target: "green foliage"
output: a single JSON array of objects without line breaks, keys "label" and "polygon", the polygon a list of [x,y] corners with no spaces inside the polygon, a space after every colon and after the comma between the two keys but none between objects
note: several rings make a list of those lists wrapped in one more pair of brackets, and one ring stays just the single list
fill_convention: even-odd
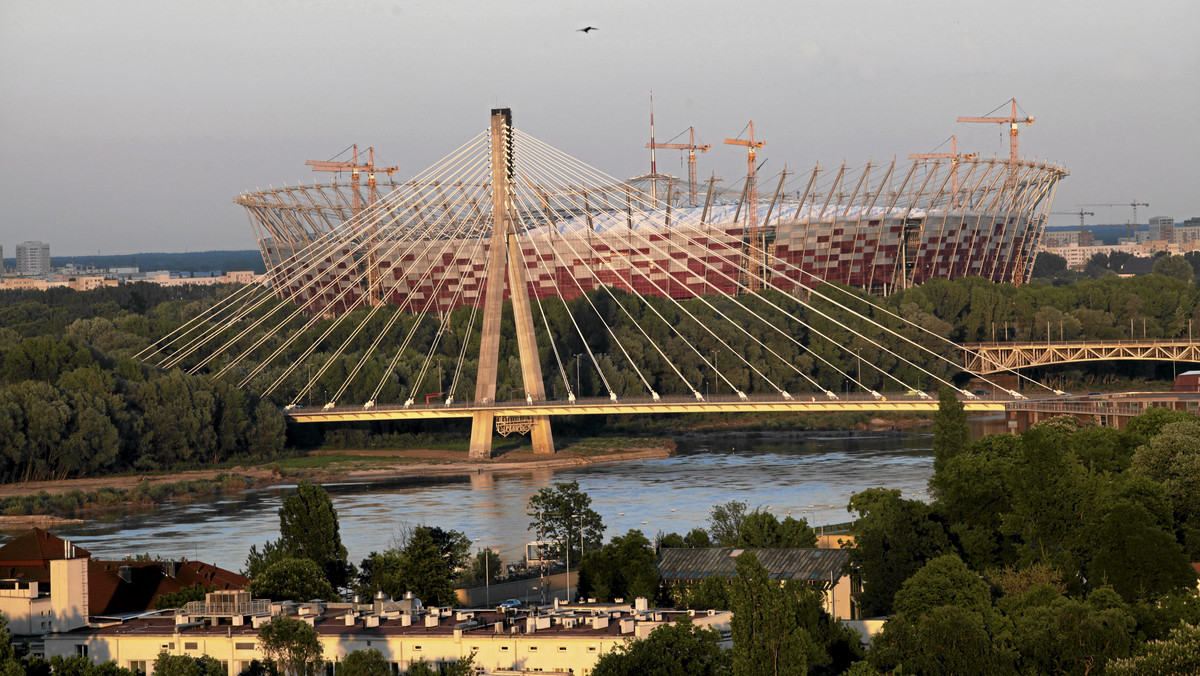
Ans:
[{"label": "green foliage", "polygon": [[1188,283],[1192,282],[1193,276],[1193,267],[1183,256],[1177,255],[1167,255],[1159,258],[1154,262],[1153,269],[1153,273],[1170,277]]},{"label": "green foliage", "polygon": [[1105,607],[1099,598],[1085,602],[1054,595],[1047,603],[1030,603],[1011,614],[1013,643],[1020,653],[1020,661],[1023,673],[1040,673],[1087,674],[1102,671],[1109,660],[1127,656],[1133,644],[1134,619],[1124,607]]},{"label": "green foliage", "polygon": [[937,472],[951,458],[964,451],[970,441],[970,434],[964,407],[951,389],[943,387],[939,391],[939,406],[934,418],[934,437],[933,448],[935,456],[934,467]]},{"label": "green foliage", "polygon": [[434,529],[426,527],[415,527],[401,549],[389,549],[381,553],[372,552],[362,563],[357,586],[358,593],[368,599],[377,591],[382,591],[393,598],[401,598],[405,592],[410,591],[428,606],[450,606],[459,605],[454,589],[455,569],[450,558],[433,536]]},{"label": "green foliage", "polygon": [[363,650],[355,650],[346,654],[337,665],[336,672],[342,676],[391,676],[391,668],[380,651],[371,648]]},{"label": "green foliage", "polygon": [[767,571],[751,552],[744,552],[736,558],[736,572],[730,592],[730,604],[733,615],[731,622],[734,673],[741,675],[806,675],[810,665],[823,665],[831,662],[829,647],[840,640],[821,609],[821,593],[812,587],[791,581],[782,584],[769,578]]},{"label": "green foliage", "polygon": [[641,531],[634,529],[622,536],[617,536],[598,550],[586,552],[579,569],[578,592],[581,597],[594,598],[603,603],[618,598],[631,599],[639,597],[656,599],[659,581],[656,565],[657,558],[651,543]]},{"label": "green foliage", "polygon": [[499,554],[489,548],[478,552],[472,559],[470,567],[461,581],[464,586],[482,586],[486,583],[495,583],[503,571],[502,562]]},{"label": "green foliage", "polygon": [[206,655],[196,658],[186,655],[171,655],[165,652],[161,652],[154,662],[152,668],[153,676],[225,676],[227,672],[220,662],[214,658]]},{"label": "green foliage", "polygon": [[939,606],[953,606],[985,615],[991,609],[991,599],[989,585],[973,572],[955,554],[948,554],[930,560],[915,573],[905,581],[894,597],[894,608],[896,612],[914,616],[930,612]]},{"label": "green foliage", "polygon": [[448,663],[444,662],[435,667],[430,666],[423,658],[410,662],[408,670],[404,673],[408,676],[476,676],[476,668],[474,664],[475,652],[470,655]]},{"label": "green foliage", "polygon": [[301,480],[296,492],[288,496],[279,510],[280,522],[281,545],[295,555],[309,559],[321,566],[329,583],[336,588],[343,588],[349,583],[353,571],[347,560],[347,551],[341,541],[337,514],[327,493],[320,485]]},{"label": "green foliage", "polygon": [[893,606],[893,598],[905,580],[922,567],[926,561],[947,552],[950,544],[943,525],[934,520],[932,509],[922,502],[901,499],[900,491],[875,488],[858,493],[851,497],[850,507],[860,515],[853,528],[854,543],[850,550],[850,557],[863,581],[863,590],[856,598],[863,617],[889,614]]},{"label": "green foliage", "polygon": [[282,601],[286,600],[303,601],[318,599],[329,601],[340,601],[338,594],[326,579],[324,570],[310,559],[286,557],[274,561],[253,580],[248,587],[254,597]]},{"label": "green foliage", "polygon": [[207,587],[197,583],[189,587],[173,592],[160,595],[154,600],[154,608],[158,610],[182,608],[189,602],[204,601],[208,592],[217,590],[217,586]]},{"label": "green foliage", "polygon": [[527,512],[531,519],[529,530],[539,533],[540,538],[570,549],[573,558],[578,558],[582,552],[577,547],[581,540],[580,527],[582,523],[582,540],[585,549],[599,547],[603,539],[604,525],[601,516],[591,508],[591,498],[580,489],[577,480],[542,488],[530,498]]},{"label": "green foliage", "polygon": [[747,503],[735,500],[714,506],[710,512],[709,525],[709,532],[716,546],[723,547],[736,546],[740,536],[741,526],[746,514]]},{"label": "green foliage", "polygon": [[880,672],[970,676],[1005,676],[1014,673],[1014,656],[1000,639],[993,634],[981,614],[956,606],[942,606],[914,616],[902,614],[891,619],[884,626],[883,631],[874,638],[868,655],[871,666]]},{"label": "green foliage", "polygon": [[315,629],[304,622],[286,615],[279,615],[260,626],[259,641],[263,651],[283,676],[315,676],[323,665],[323,647]]},{"label": "green foliage", "polygon": [[1110,662],[1105,673],[1109,676],[1134,676],[1188,674],[1200,673],[1200,626],[1183,624],[1174,629],[1168,638],[1154,641],[1142,647],[1136,656]]},{"label": "green foliage", "polygon": [[628,642],[603,655],[590,673],[594,676],[641,676],[647,674],[666,676],[724,676],[732,674],[732,661],[730,652],[720,646],[720,635],[714,630],[695,626],[688,615],[681,615],[674,623],[662,625],[654,629],[647,638]]}]

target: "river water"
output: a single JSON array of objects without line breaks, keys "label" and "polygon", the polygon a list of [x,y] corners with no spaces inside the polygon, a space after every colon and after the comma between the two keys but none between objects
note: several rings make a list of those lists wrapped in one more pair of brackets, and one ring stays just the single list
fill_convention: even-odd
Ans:
[{"label": "river water", "polygon": [[[576,480],[592,499],[592,508],[602,515],[609,537],[636,527],[652,538],[657,531],[684,533],[694,526],[704,526],[711,506],[734,499],[770,509],[779,516],[805,517],[813,526],[847,521],[846,503],[854,492],[877,486],[900,489],[907,496],[923,497],[932,468],[932,436],[924,434],[875,434],[865,433],[770,433],[679,437],[675,457],[514,474],[360,483],[326,484],[338,514],[343,541],[355,565],[372,551],[388,548],[403,525],[421,524],[459,530],[500,552],[505,563],[521,558],[524,543],[534,539],[526,512],[529,496],[552,483]],[[278,506],[290,487],[274,486],[238,494],[212,496],[138,512],[109,514],[96,521],[53,528],[54,532],[106,559],[148,553],[169,558],[182,557],[209,562],[231,570],[242,570],[249,546],[278,537]]]}]

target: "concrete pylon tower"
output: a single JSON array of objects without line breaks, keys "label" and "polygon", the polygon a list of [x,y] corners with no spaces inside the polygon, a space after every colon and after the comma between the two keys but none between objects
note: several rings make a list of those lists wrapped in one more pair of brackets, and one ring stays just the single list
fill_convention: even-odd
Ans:
[{"label": "concrete pylon tower", "polygon": [[[495,402],[503,294],[507,283],[513,308],[526,401],[544,401],[545,395],[522,255],[514,223],[513,205],[515,172],[510,109],[492,109],[490,130],[493,230],[490,245],[475,399],[476,405],[485,406]],[[492,457],[492,443],[495,414],[490,411],[474,412],[469,454],[470,459],[487,459]],[[534,453],[554,453],[554,446],[548,416],[534,416],[530,432]]]}]

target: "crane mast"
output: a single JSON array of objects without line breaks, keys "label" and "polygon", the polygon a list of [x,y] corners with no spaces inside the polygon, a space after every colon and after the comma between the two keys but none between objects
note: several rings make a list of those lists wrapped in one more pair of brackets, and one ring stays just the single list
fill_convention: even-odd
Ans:
[{"label": "crane mast", "polygon": [[748,211],[747,217],[746,236],[751,269],[756,273],[749,275],[748,285],[753,292],[761,288],[763,260],[765,249],[765,239],[759,231],[758,224],[757,195],[757,165],[756,160],[757,150],[766,144],[761,141],[754,141],[754,123],[750,120],[748,140],[725,138],[724,144],[747,147],[747,175],[745,192]]},{"label": "crane mast", "polygon": [[958,154],[956,146],[956,135],[951,136],[952,149],[951,153],[937,153],[909,154],[908,159],[950,159],[952,171],[951,178],[952,186],[953,202],[956,202],[958,198],[958,166],[961,160],[966,159],[973,159],[977,157],[977,153]]},{"label": "crane mast", "polygon": [[[652,150],[652,158],[654,148],[688,150],[689,189],[690,205],[697,206],[697,172],[696,151],[705,152],[711,148],[711,144],[695,144],[694,127],[689,127],[689,140],[688,144],[676,143],[663,143],[655,144],[652,135],[651,142],[645,145]],[[652,159],[652,174],[654,169]]]},{"label": "crane mast", "polygon": [[1017,117],[1017,104],[1014,97],[1011,101],[1011,114],[1007,117],[991,116],[977,117],[961,116],[956,119],[961,123],[988,123],[1007,124],[1011,127],[1009,132],[1010,140],[1010,170],[1009,185],[1014,187],[1017,180],[1017,163],[1019,159],[1019,125],[1023,123],[1030,126],[1035,120],[1034,116]]},{"label": "crane mast", "polygon": [[[399,170],[398,166],[375,169],[373,146],[367,149],[368,157],[366,164],[360,164],[357,143],[352,146],[352,161],[346,162],[308,160],[305,164],[313,167],[313,171],[320,171],[338,173],[345,171],[351,172],[352,214],[355,219],[365,210],[361,192],[361,172],[366,172],[368,176],[368,204],[373,205],[380,200],[376,180],[376,171],[385,173],[390,177],[394,172]],[[377,273],[376,252],[377,224],[375,219],[371,219],[368,229],[367,264],[367,300],[372,307],[380,303],[378,284],[376,282]]]}]

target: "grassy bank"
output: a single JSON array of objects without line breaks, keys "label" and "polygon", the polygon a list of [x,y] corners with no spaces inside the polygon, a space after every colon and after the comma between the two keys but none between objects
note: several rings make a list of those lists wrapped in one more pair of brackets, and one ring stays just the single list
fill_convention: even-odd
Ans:
[{"label": "grassy bank", "polygon": [[222,474],[213,479],[191,480],[166,483],[139,482],[135,488],[129,490],[107,487],[91,491],[75,490],[63,493],[53,494],[43,491],[30,495],[0,498],[0,513],[9,516],[34,515],[48,515],[71,517],[86,511],[139,505],[148,506],[176,500],[191,498],[227,491],[241,491],[251,486],[254,482],[248,477],[236,474]]}]

